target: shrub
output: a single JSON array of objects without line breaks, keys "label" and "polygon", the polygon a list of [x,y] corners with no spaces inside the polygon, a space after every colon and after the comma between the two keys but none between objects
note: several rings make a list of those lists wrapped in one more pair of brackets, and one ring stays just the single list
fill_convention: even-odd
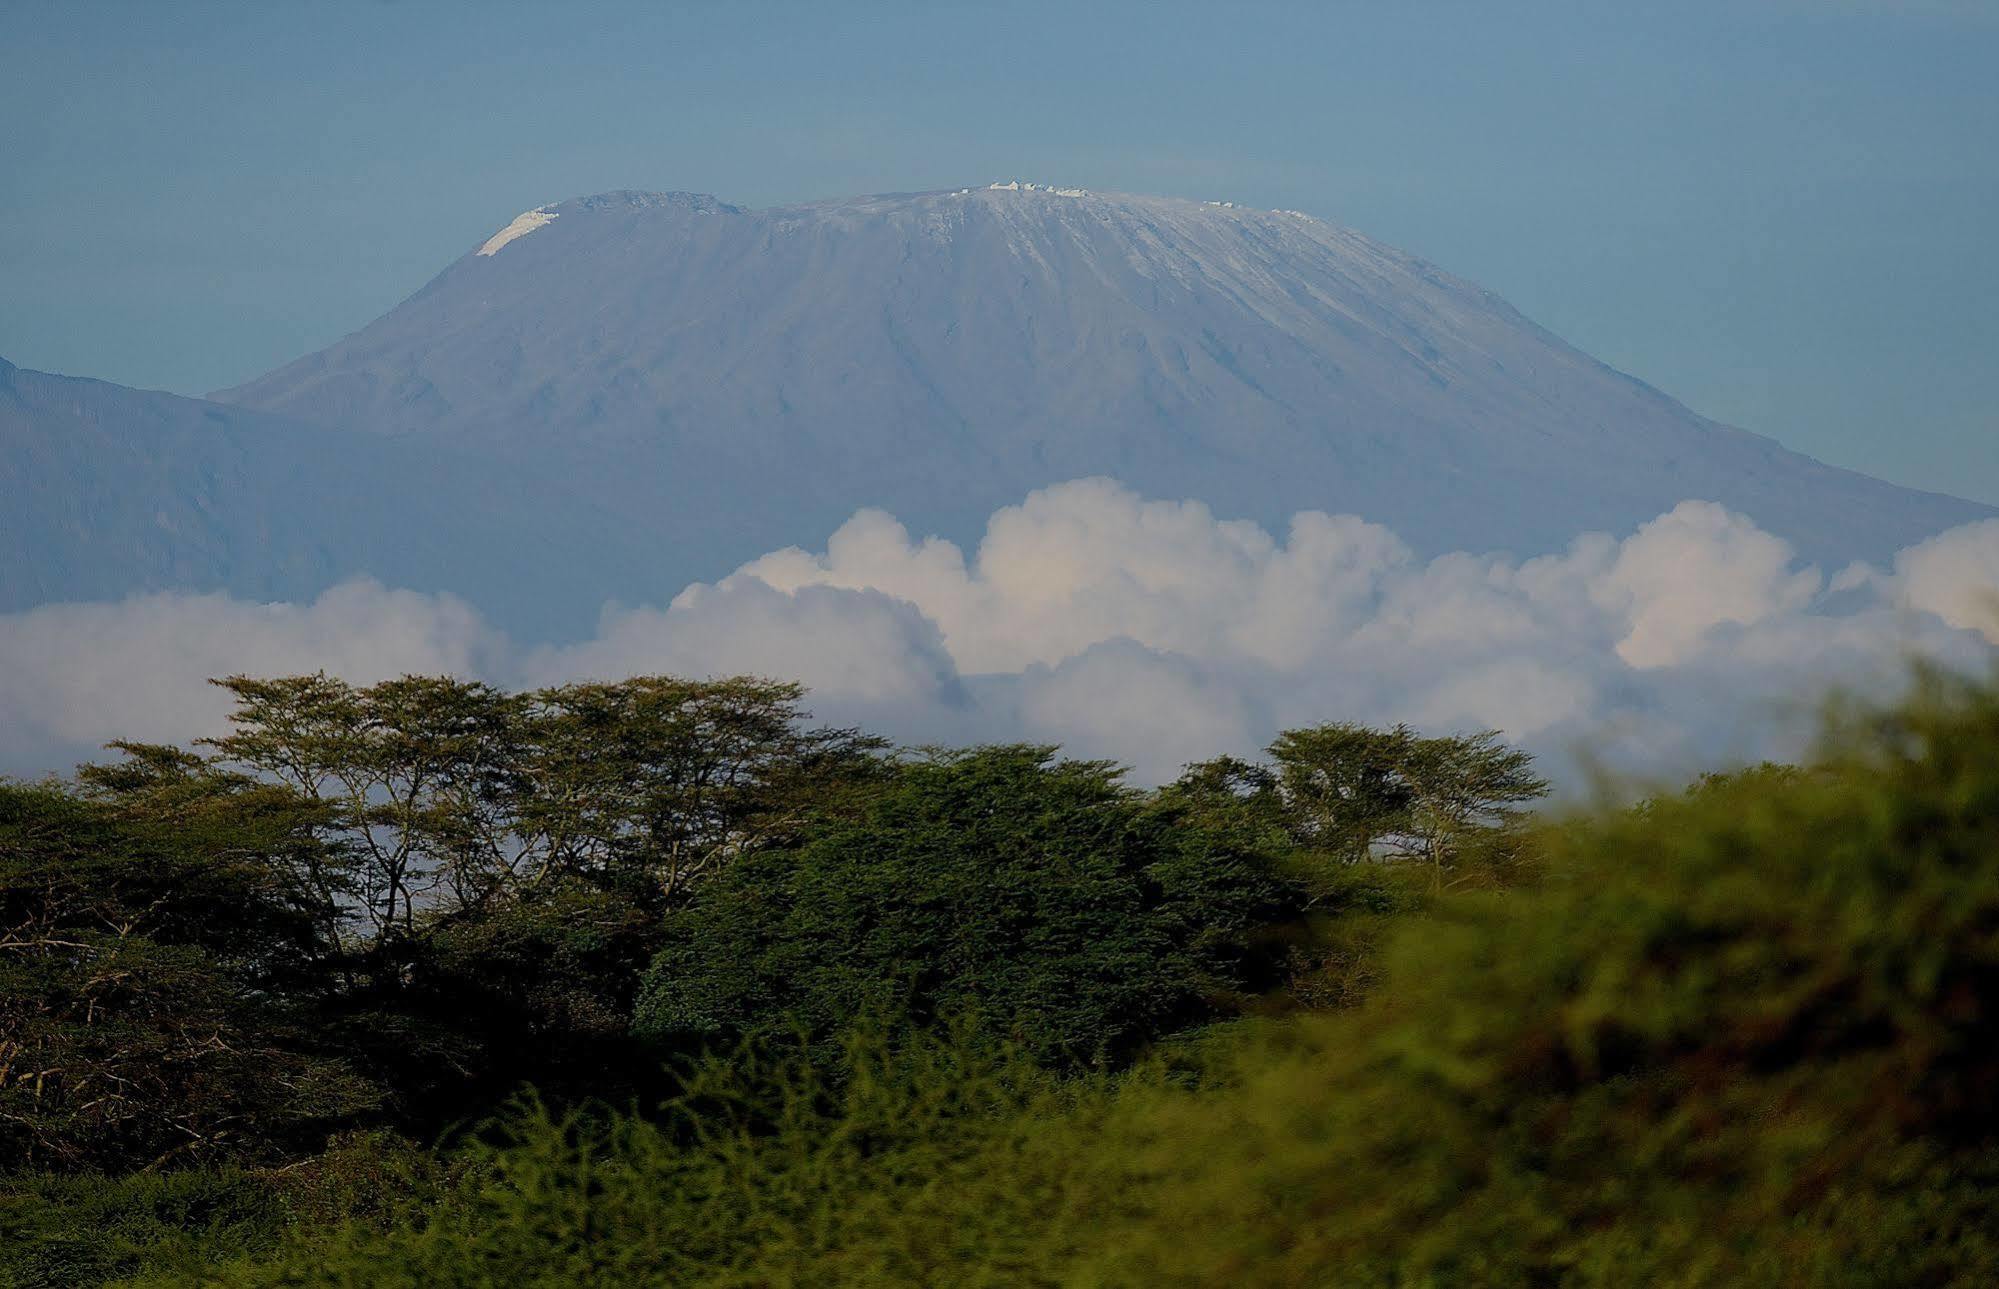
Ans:
[{"label": "shrub", "polygon": [[440,1201],[390,1228],[355,1220],[311,1232],[267,1257],[243,1259],[212,1281],[225,1285],[520,1286],[627,1285],[711,1286],[1036,1283],[1049,1258],[1039,1214],[1060,1204],[1079,1141],[1065,1137],[1077,1091],[1065,1091],[1029,1061],[961,1028],[934,1035],[863,1029],[842,1038],[841,1077],[834,1081],[799,1049],[742,1052],[701,1063],[684,1094],[655,1119],[553,1110],[532,1098],[519,1104],[472,1153],[455,1187]]},{"label": "shrub", "polygon": [[54,1289],[93,1284],[150,1271],[190,1278],[194,1272],[273,1245],[284,1228],[284,1210],[274,1190],[244,1171],[227,1168],[158,1174],[13,1177],[0,1186],[0,1284],[27,1289]]}]

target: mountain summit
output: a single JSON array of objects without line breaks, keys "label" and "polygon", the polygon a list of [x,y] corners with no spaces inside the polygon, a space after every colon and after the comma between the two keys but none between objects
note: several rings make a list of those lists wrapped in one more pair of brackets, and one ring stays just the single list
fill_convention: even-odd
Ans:
[{"label": "mountain summit", "polygon": [[917,530],[972,539],[992,510],[1052,481],[1101,473],[1155,496],[1200,498],[1220,512],[1278,525],[1301,508],[1356,513],[1389,524],[1423,550],[1550,550],[1586,529],[1624,531],[1690,497],[1721,501],[1827,563],[1874,556],[1990,511],[1824,466],[1761,437],[1715,423],[1565,344],[1486,290],[1355,232],[1300,213],[1015,182],[752,210],[687,193],[615,192],[537,208],[506,224],[392,312],[344,341],[215,398],[312,422],[436,440],[574,480],[624,522],[650,527],[685,574],[712,577],[737,560],[788,542],[816,542],[859,505],[885,506]]}]

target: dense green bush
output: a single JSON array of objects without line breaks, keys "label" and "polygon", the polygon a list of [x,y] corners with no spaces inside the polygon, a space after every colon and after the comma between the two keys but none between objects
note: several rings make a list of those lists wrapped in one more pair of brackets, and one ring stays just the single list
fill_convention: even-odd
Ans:
[{"label": "dense green bush", "polygon": [[[705,1062],[681,1097],[652,1119],[557,1112],[532,1099],[517,1107],[485,1144],[471,1147],[461,1181],[443,1201],[389,1228],[367,1218],[322,1227],[215,1275],[211,1283],[238,1286],[292,1285],[455,1286],[921,1284],[1004,1285],[1031,1283],[1050,1262],[1039,1214],[1067,1189],[1060,1158],[1081,1142],[1045,1149],[1044,1124],[1066,1133],[1089,1084],[1064,1087],[1032,1062],[963,1030],[935,1035],[907,1032],[893,1043],[878,1029],[847,1035],[837,1081],[799,1051]],[[1025,1185],[1029,1158],[1048,1187]],[[1003,1188],[991,1174],[997,1161],[1011,1161]]]},{"label": "dense green bush", "polygon": [[910,764],[854,818],[829,827],[798,848],[749,854],[719,873],[665,922],[662,949],[646,977],[634,1020],[639,1033],[680,1048],[772,1039],[798,1029],[821,1044],[868,1016],[894,1015],[925,1024],[941,1015],[976,1013],[1035,1057],[1063,1067],[1119,1063],[1150,1040],[1212,1013],[1217,999],[1260,985],[1255,929],[1287,915],[1297,900],[1265,857],[1148,802],[1105,763],[1056,760],[1051,748],[991,747]]},{"label": "dense green bush", "polygon": [[286,1241],[316,1240],[321,1233],[349,1227],[379,1234],[429,1210],[461,1182],[469,1164],[461,1159],[449,1165],[395,1137],[373,1132],[343,1138],[309,1161],[269,1170],[227,1166],[118,1174],[18,1174],[0,1182],[0,1286],[39,1289],[129,1281],[181,1285],[212,1280],[232,1264],[267,1255]]},{"label": "dense green bush", "polygon": [[184,1281],[242,1255],[263,1251],[277,1242],[285,1228],[286,1211],[275,1190],[255,1176],[234,1167],[123,1175],[14,1178],[0,1193],[0,1283],[15,1289],[56,1289],[100,1283],[140,1273]]}]

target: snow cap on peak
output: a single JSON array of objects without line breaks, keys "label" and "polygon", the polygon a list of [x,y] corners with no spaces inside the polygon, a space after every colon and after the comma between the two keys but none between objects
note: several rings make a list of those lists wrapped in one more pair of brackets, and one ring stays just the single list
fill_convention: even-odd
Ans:
[{"label": "snow cap on peak", "polygon": [[537,207],[519,215],[510,223],[485,242],[477,252],[478,256],[492,256],[510,242],[548,224],[560,216],[544,207]]},{"label": "snow cap on peak", "polygon": [[1009,191],[1039,192],[1057,196],[1080,197],[1089,195],[1089,190],[1076,187],[1055,187],[1017,179],[1007,182],[994,182],[988,185],[988,190]]}]

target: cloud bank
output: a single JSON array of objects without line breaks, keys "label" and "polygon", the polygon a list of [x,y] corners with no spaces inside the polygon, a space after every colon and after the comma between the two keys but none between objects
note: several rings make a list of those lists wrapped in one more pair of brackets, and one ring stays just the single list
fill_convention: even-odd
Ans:
[{"label": "cloud bank", "polygon": [[1787,543],[1715,504],[1688,500],[1629,535],[1581,534],[1562,553],[1526,560],[1462,552],[1423,562],[1390,530],[1352,517],[1301,512],[1281,537],[1190,502],[1148,501],[1105,479],[1045,488],[994,514],[976,552],[912,534],[882,511],[860,511],[818,551],[773,551],[717,583],[691,586],[663,608],[607,609],[592,639],[559,648],[519,649],[460,600],[350,582],[305,605],[258,605],[215,595],[151,595],[113,604],[56,604],[0,619],[0,767],[21,774],[61,769],[110,737],[179,741],[221,730],[227,709],[207,677],[326,670],[362,682],[411,671],[476,675],[511,686],[652,672],[777,675],[805,682],[822,719],[865,723],[905,742],[1034,739],[1129,763],[1142,781],[1169,777],[1190,758],[1256,751],[1281,728],[1331,719],[1410,723],[1434,730],[1497,727],[1573,779],[1583,761],[1658,776],[1800,750],[1812,702],[1832,685],[1879,693],[1897,685],[1912,654],[1967,668],[1987,666],[1999,641],[1999,520],[1966,525],[1901,551],[1887,570],[1857,565],[1830,575],[1798,563]]}]

